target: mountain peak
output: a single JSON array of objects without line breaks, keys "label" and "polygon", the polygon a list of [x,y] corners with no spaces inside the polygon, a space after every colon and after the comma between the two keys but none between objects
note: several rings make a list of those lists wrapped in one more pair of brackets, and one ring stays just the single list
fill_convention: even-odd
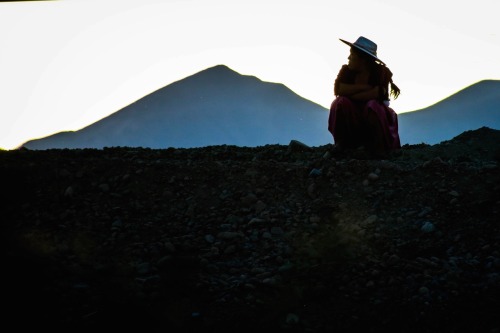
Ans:
[{"label": "mountain peak", "polygon": [[227,73],[236,74],[240,75],[240,74],[227,66],[222,64],[221,64],[211,67],[207,68],[199,72],[198,73],[198,74],[205,73],[212,73],[220,75],[221,74]]},{"label": "mountain peak", "polygon": [[179,81],[180,82],[185,81],[185,79],[194,78],[198,79],[203,78],[203,80],[209,80],[207,81],[226,79],[233,79],[244,76],[225,65],[221,64],[205,69],[197,72],[188,77],[183,80]]},{"label": "mountain peak", "polygon": [[221,71],[225,71],[229,70],[230,71],[234,71],[227,66],[222,64],[220,64],[212,67],[210,67],[204,70],[205,71],[211,71],[216,70]]}]

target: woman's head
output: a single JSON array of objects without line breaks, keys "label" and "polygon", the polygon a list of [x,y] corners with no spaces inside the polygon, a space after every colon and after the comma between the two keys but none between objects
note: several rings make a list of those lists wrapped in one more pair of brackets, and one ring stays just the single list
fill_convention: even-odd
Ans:
[{"label": "woman's head", "polygon": [[384,64],[383,61],[378,58],[377,53],[377,44],[369,39],[361,36],[353,43],[349,42],[345,40],[339,39],[344,43],[350,46],[352,50],[356,51],[360,55],[366,59],[372,60],[382,64]]},{"label": "woman's head", "polygon": [[365,52],[364,52],[353,46],[350,49],[350,53],[348,59],[348,67],[352,70],[357,71],[368,70],[376,64],[375,60],[372,56]]}]

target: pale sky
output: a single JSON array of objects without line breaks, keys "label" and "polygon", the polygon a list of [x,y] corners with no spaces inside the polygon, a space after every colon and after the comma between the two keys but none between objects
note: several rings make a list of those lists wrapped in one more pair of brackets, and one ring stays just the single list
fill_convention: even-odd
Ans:
[{"label": "pale sky", "polygon": [[256,76],[262,80],[283,83],[299,95],[328,108],[333,100],[333,82],[341,66],[346,63],[349,49],[339,38],[354,42],[361,35],[378,43],[378,55],[394,73],[394,80],[403,93],[391,105],[398,114],[427,107],[472,84],[484,79],[500,79],[500,0],[459,1],[455,0],[425,0],[413,1],[391,0],[249,0],[64,0],[42,2],[0,2],[0,148],[13,149],[29,139],[44,137],[61,131],[77,130],[97,121],[158,89],[209,67],[223,64],[242,74]]}]

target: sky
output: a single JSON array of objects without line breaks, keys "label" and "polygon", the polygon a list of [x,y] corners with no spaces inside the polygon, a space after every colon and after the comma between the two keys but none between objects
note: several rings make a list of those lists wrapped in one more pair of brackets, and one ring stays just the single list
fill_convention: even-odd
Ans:
[{"label": "sky", "polygon": [[500,10],[500,0],[457,1],[453,0],[363,0],[353,1],[321,0],[62,0],[53,1],[0,2],[0,149],[13,149],[31,139],[44,137],[62,131],[78,130],[113,113],[156,90],[212,66],[223,64],[244,75],[253,75],[264,81],[283,83],[299,95],[328,108],[333,100],[333,82],[341,66],[347,62],[349,48],[339,38],[354,42],[361,35],[378,44],[378,55],[394,73],[393,80],[401,89],[401,96],[390,104],[397,114],[425,108],[476,82],[486,79],[500,80],[500,25],[497,17]]}]

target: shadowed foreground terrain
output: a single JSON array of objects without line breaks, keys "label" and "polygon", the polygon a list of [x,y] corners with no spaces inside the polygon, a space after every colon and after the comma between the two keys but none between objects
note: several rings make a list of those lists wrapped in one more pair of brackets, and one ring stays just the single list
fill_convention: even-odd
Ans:
[{"label": "shadowed foreground terrain", "polygon": [[500,132],[483,127],[437,145],[405,145],[400,154],[386,160],[359,159],[354,156],[333,157],[329,153],[330,145],[310,148],[297,143],[257,147],[215,146],[187,149],[153,149],[119,148],[31,151],[23,150],[0,152],[2,249],[2,324],[13,324],[17,331],[31,328],[70,332],[95,330],[161,332],[255,332],[259,330],[291,332],[500,332],[500,231],[498,219],[500,207]]}]

